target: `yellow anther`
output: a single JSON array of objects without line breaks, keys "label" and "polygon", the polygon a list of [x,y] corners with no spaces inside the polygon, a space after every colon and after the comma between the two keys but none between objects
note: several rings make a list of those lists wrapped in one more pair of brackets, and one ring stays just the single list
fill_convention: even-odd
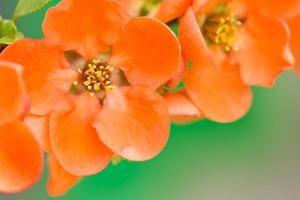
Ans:
[{"label": "yellow anther", "polygon": [[79,73],[79,79],[72,83],[76,86],[80,84],[92,94],[95,95],[95,92],[97,95],[97,92],[102,91],[100,90],[105,91],[113,89],[115,87],[111,81],[111,74],[113,70],[113,67],[109,66],[108,66],[103,63],[98,59],[93,59],[91,62],[76,71]]},{"label": "yellow anther", "polygon": [[237,19],[233,14],[229,12],[226,9],[221,12],[213,13],[212,13],[206,16],[205,20],[202,26],[203,33],[207,42],[210,44],[216,44],[222,49],[227,52],[231,51],[236,41],[237,33],[240,28],[242,24],[242,22]]},{"label": "yellow anther", "polygon": [[98,59],[93,59],[92,62],[93,64],[97,65],[101,63],[102,62]]},{"label": "yellow anther", "polygon": [[105,87],[105,91],[108,92],[112,91],[111,90],[116,88],[116,86],[112,85],[108,85],[110,86]]},{"label": "yellow anther", "polygon": [[93,89],[96,91],[99,91],[100,89],[100,84],[97,83],[93,85]]},{"label": "yellow anther", "polygon": [[101,77],[102,76],[102,72],[100,71],[96,71],[95,73],[97,77]]},{"label": "yellow anther", "polygon": [[89,80],[86,81],[85,80],[83,84],[86,86],[89,86],[91,83],[91,81]]}]

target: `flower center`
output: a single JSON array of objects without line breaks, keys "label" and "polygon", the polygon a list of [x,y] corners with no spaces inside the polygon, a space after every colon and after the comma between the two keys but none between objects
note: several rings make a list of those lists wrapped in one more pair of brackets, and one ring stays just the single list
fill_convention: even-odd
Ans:
[{"label": "flower center", "polygon": [[140,13],[138,13],[142,16],[145,16],[150,14],[151,13],[155,10],[156,10],[156,9],[162,1],[163,0],[143,0],[141,4]]},{"label": "flower center", "polygon": [[238,19],[236,17],[233,13],[229,12],[225,9],[224,10],[212,13],[207,15],[204,20],[202,27],[202,30],[205,38],[208,44],[213,44],[217,45],[223,50],[226,52],[230,52],[232,49],[236,41],[237,37],[237,33],[240,28],[241,28],[242,22]]},{"label": "flower center", "polygon": [[103,63],[98,59],[94,59],[81,68],[80,67],[77,71],[79,75],[77,80],[73,82],[73,85],[78,87],[80,86],[89,91],[91,95],[94,95],[95,93],[109,91],[114,88],[117,87],[112,83],[111,76],[112,78],[112,73],[114,70],[114,68],[104,63]]}]

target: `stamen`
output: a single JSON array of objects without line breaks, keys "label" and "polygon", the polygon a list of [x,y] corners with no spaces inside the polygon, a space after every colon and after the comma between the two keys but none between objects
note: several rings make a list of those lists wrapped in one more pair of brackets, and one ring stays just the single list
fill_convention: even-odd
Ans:
[{"label": "stamen", "polygon": [[145,16],[148,15],[157,9],[157,8],[163,0],[141,0],[139,4],[141,6],[139,11],[139,15],[141,16]]},{"label": "stamen", "polygon": [[237,19],[234,14],[227,11],[228,10],[224,10],[221,12],[212,13],[208,15],[207,15],[204,22],[202,26],[202,30],[205,38],[209,45],[210,44],[215,44],[217,45],[226,52],[230,52],[234,47],[234,45],[237,39],[237,33],[240,28],[242,24],[242,22]]},{"label": "stamen", "polygon": [[95,93],[102,91],[109,91],[114,88],[117,87],[112,83],[111,78],[111,73],[113,72],[114,68],[101,62],[101,60],[97,59],[93,59],[93,60],[81,68],[77,70],[79,76],[78,80],[74,81],[73,84],[75,86],[79,86],[79,85],[89,91],[91,96],[95,96]]}]

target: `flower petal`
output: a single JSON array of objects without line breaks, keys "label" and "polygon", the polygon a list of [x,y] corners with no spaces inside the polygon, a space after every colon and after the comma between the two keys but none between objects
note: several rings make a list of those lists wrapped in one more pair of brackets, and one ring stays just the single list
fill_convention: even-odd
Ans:
[{"label": "flower petal", "polygon": [[8,62],[0,61],[0,125],[9,121],[19,119],[25,110],[26,106],[26,102],[28,101],[22,77],[22,70],[21,66],[13,64]]},{"label": "flower petal", "polygon": [[[63,79],[60,75],[58,82],[58,78],[54,75],[59,71],[68,66],[64,58],[63,52],[58,49],[54,47],[49,47],[44,44],[44,42],[39,40],[23,39],[13,44],[8,46],[0,55],[0,59],[6,60],[20,64],[23,66],[23,75],[26,87],[32,103],[31,111],[30,112],[34,114],[41,115],[48,114],[52,108],[54,103],[63,95],[65,94],[66,90],[65,84],[71,85],[69,73],[65,73],[66,77],[66,81],[62,80]],[[70,69],[69,71],[71,74],[72,72]]]},{"label": "flower petal", "polygon": [[289,26],[291,30],[291,39],[290,44],[294,55],[296,60],[296,68],[299,73],[300,73],[300,36],[300,13],[297,17],[289,21],[288,22]]},{"label": "flower petal", "polygon": [[44,116],[41,116],[30,114],[24,119],[24,122],[32,133],[42,149],[47,152],[51,151],[49,133],[49,117],[48,115]]},{"label": "flower petal", "polygon": [[185,83],[187,93],[195,104],[202,112],[208,118],[218,122],[230,122],[238,119],[244,115],[248,110],[251,104],[252,98],[251,90],[244,84],[240,77],[240,71],[238,66],[234,66],[225,61],[221,64],[215,64],[211,53],[206,46],[205,42],[199,28],[192,9],[189,9],[180,22],[179,33],[179,38],[182,46],[183,52],[187,58],[191,59],[192,63],[192,67],[187,73]]},{"label": "flower petal", "polygon": [[140,7],[141,9],[142,5],[143,2],[139,0],[118,0],[118,4],[119,2],[123,8],[126,8],[124,9],[132,15],[130,16],[134,16],[134,17],[139,15]]},{"label": "flower petal", "polygon": [[80,179],[80,177],[72,175],[63,168],[53,154],[49,154],[49,174],[47,188],[48,194],[54,197],[55,196],[59,196],[64,194],[77,183]]},{"label": "flower petal", "polygon": [[42,153],[37,142],[22,122],[18,121],[13,121],[0,126],[0,188],[0,192],[9,193],[13,193],[20,192],[30,187],[40,178],[42,170],[43,161],[42,157]]},{"label": "flower petal", "polygon": [[242,0],[247,3],[247,6],[252,7],[250,8],[255,9],[267,14],[277,17],[291,18],[296,16],[296,15],[300,13],[300,0],[284,0],[286,1],[278,0]]},{"label": "flower petal", "polygon": [[[184,56],[187,60],[191,60],[199,62],[203,62],[203,65],[207,65],[211,64],[211,57],[209,53],[209,51],[206,45],[198,24],[196,20],[195,15],[191,7],[190,7],[182,18],[179,23],[179,40],[182,48],[182,52]],[[203,59],[203,56],[207,56],[205,57]]]},{"label": "flower petal", "polygon": [[202,7],[203,6],[207,3],[208,0],[193,0],[192,7],[194,11],[195,12],[199,11]]},{"label": "flower petal", "polygon": [[[175,19],[182,16],[188,7],[189,6],[192,4],[193,0],[164,0],[158,10],[156,14],[155,13],[155,18],[156,18],[165,23],[166,23]],[[199,4],[197,3],[199,2],[195,3],[195,6]]]},{"label": "flower petal", "polygon": [[127,159],[138,161],[147,160],[155,156],[162,151],[168,140],[170,128],[170,119],[167,108],[163,98],[149,88],[144,86],[134,86],[132,87],[124,87],[115,89],[108,93],[101,111],[94,122],[94,126],[96,127],[98,134],[102,141],[117,154]]},{"label": "flower petal", "polygon": [[253,13],[248,16],[245,26],[245,31],[239,35],[240,43],[237,51],[232,54],[234,58],[241,66],[242,79],[249,85],[256,85],[270,87],[273,85],[278,75],[289,68],[293,66],[293,58],[288,47],[289,39],[289,33],[286,24],[281,20],[274,18],[267,17],[257,13]]},{"label": "flower petal", "polygon": [[196,63],[192,67],[192,68],[188,73],[185,81],[186,87],[187,92],[195,104],[199,107],[206,117],[212,120],[225,123],[234,121],[239,119],[247,113],[251,105],[252,99],[252,93],[249,87],[245,85],[241,79],[239,67],[231,65],[225,62],[223,66],[216,67],[210,66],[204,67]]},{"label": "flower petal", "polygon": [[61,45],[63,46],[65,50],[75,50],[87,59],[93,59],[101,50],[105,50],[110,47],[110,45],[114,44],[118,37],[124,23],[128,20],[129,16],[118,3],[112,1],[100,0],[91,0],[87,1],[79,0],[62,0],[62,2],[48,11],[43,25],[43,31],[46,39],[50,44]]},{"label": "flower petal", "polygon": [[97,135],[96,131],[91,124],[94,117],[100,110],[100,105],[97,99],[89,96],[88,94],[84,94],[72,102],[67,106],[63,106],[50,116],[50,141],[53,152],[55,156],[63,167],[71,174],[79,176],[84,176],[94,174],[102,170],[106,167],[110,160],[112,153],[109,149],[102,144]]},{"label": "flower petal", "polygon": [[188,66],[187,65],[187,60],[183,57],[185,56],[182,56],[181,63],[179,67],[175,76],[170,80],[169,80],[167,84],[169,88],[174,88],[179,85],[182,80],[186,72]]},{"label": "flower petal", "polygon": [[171,31],[166,25],[156,20],[145,17],[137,17],[130,21],[125,26],[119,42],[113,46],[112,59],[110,62],[113,66],[122,68],[125,72],[128,81],[132,84],[140,84],[149,86],[155,89],[169,80],[175,75],[180,64],[181,59],[180,56],[180,48],[175,35]]},{"label": "flower petal", "polygon": [[184,123],[193,121],[199,119],[203,117],[196,105],[192,103],[192,102],[188,97],[185,91],[180,91],[173,93],[165,94],[164,97],[167,103],[169,112],[171,116],[172,121],[178,123]]}]

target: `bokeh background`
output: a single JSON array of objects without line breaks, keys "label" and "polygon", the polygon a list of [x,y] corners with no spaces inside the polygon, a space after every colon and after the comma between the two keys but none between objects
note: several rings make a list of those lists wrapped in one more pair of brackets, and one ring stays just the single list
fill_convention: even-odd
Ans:
[{"label": "bokeh background", "polygon": [[[219,124],[206,120],[182,126],[178,125],[172,125],[171,136],[168,144],[162,153],[151,161],[137,163],[124,161],[115,166],[111,165],[102,172],[94,176],[85,178],[64,196],[57,198],[63,200],[77,200],[81,199],[104,200],[245,200],[300,200],[300,84],[300,78],[291,70],[279,78],[275,87],[271,89],[254,88],[254,102],[251,110],[242,120],[229,124]],[[47,7],[36,13],[20,19],[17,24],[18,28],[29,38],[42,38],[41,26]],[[53,199],[46,194],[47,167],[42,179],[30,190],[21,194],[13,195],[0,195],[0,200],[42,200]],[[0,15],[6,18],[10,18],[17,1],[13,0],[0,0]],[[55,5],[59,0],[54,0],[48,7]]]}]

